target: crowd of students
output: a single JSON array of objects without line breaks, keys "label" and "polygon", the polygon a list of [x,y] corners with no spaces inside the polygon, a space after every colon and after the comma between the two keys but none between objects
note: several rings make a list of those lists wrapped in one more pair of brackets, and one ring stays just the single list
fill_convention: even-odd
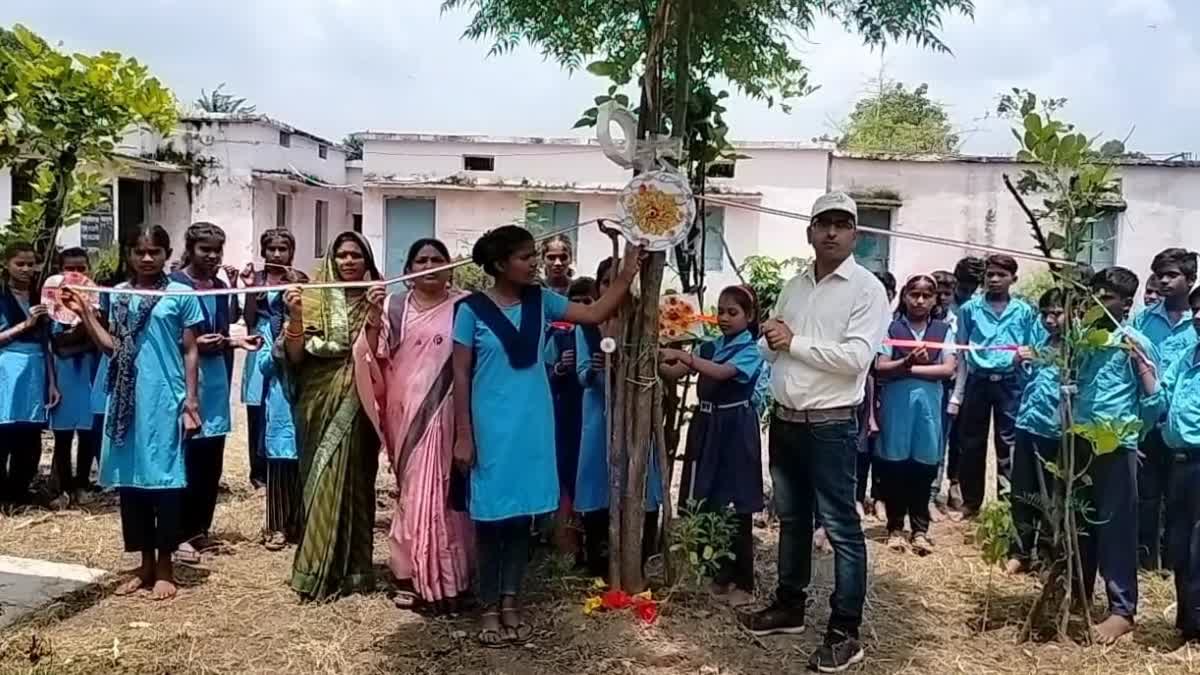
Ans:
[{"label": "crowd of students", "polygon": [[[140,228],[125,241],[113,285],[136,293],[102,293],[99,307],[66,289],[61,302],[82,319],[74,326],[53,322],[36,294],[41,265],[28,245],[5,250],[0,316],[0,501],[28,503],[46,427],[54,432],[53,477],[62,500],[88,502],[92,464],[99,459],[99,483],[118,492],[125,550],[142,554],[141,567],[116,592],[166,599],[176,594],[172,562],[195,563],[215,544],[211,532],[231,415],[233,354],[246,351],[240,398],[246,407],[251,482],[266,491],[262,545],[273,551],[295,546],[291,585],[303,599],[321,600],[374,587],[372,557],[376,475],[381,448],[398,485],[389,537],[397,605],[454,608],[470,589],[481,604],[479,640],[488,647],[527,641],[533,631],[519,603],[536,517],[555,513],[557,543],[597,577],[608,570],[608,359],[599,346],[637,272],[641,252],[630,248],[619,269],[607,258],[592,277],[573,278],[571,242],[559,237],[538,248],[526,229],[500,226],[477,241],[471,256],[494,281],[486,292],[457,291],[447,270],[420,275],[395,294],[377,282],[341,289],[303,287],[308,278],[292,266],[296,242],[286,230],[268,230],[259,240],[263,267],[223,268],[224,231],[213,223],[197,223],[187,230],[178,266],[167,271],[173,244],[162,227]],[[835,193],[818,200],[808,233],[817,261],[786,286],[767,323],[752,288],[732,285],[718,294],[716,338],[659,350],[660,375],[667,381],[698,375],[697,399],[684,450],[679,503],[732,514],[733,551],[712,581],[712,593],[737,607],[754,602],[753,515],[764,509],[761,427],[768,387],[773,395],[769,454],[775,509],[781,520],[779,587],[773,605],[742,618],[755,634],[802,631],[812,547],[833,547],[838,570],[828,637],[811,665],[831,673],[863,658],[858,639],[866,570],[861,518],[869,512],[886,523],[888,548],[925,555],[935,551],[930,526],[951,511],[971,518],[984,504],[989,426],[998,464],[998,492],[1011,496],[1018,531],[1006,569],[1015,574],[1033,568],[1039,528],[1036,494],[1049,488],[1062,433],[1061,377],[1052,355],[1063,343],[1064,296],[1056,288],[1040,296],[1037,309],[1011,293],[1019,267],[1008,255],[962,259],[954,270],[913,275],[898,288],[889,274],[875,279],[852,259],[857,213],[852,199]],[[1179,596],[1179,626],[1189,640],[1200,635],[1200,449],[1200,357],[1193,320],[1200,321],[1196,254],[1170,248],[1155,256],[1142,310],[1132,316],[1138,276],[1117,266],[1094,273],[1089,289],[1105,310],[1108,340],[1082,355],[1073,410],[1075,422],[1125,425],[1118,450],[1088,460],[1090,504],[1082,550],[1085,588],[1104,576],[1111,614],[1096,629],[1109,642],[1132,630],[1137,609],[1137,567],[1173,569]],[[381,282],[370,246],[359,234],[337,234],[315,273],[315,281]],[[647,446],[646,551],[652,550],[664,496],[656,448]],[[433,271],[451,261],[445,244],[422,238],[407,253],[405,272]],[[88,274],[88,252],[71,248],[58,254],[58,270]],[[239,285],[248,287],[240,297],[180,293]],[[243,320],[245,337],[229,332]]]}]

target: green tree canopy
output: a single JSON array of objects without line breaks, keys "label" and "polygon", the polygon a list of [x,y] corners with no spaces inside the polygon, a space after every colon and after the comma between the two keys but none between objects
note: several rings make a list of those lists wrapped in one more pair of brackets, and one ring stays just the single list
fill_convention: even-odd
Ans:
[{"label": "green tree canopy", "polygon": [[201,110],[210,113],[243,114],[252,114],[256,112],[256,106],[248,104],[246,98],[224,91],[226,84],[222,82],[210,93],[202,89],[200,97],[193,104]]},{"label": "green tree canopy", "polygon": [[959,137],[953,131],[943,104],[928,98],[928,85],[923,83],[910,91],[900,82],[880,82],[878,91],[858,101],[844,126],[842,136],[836,140],[840,149],[867,152],[931,153],[953,153],[959,148]]}]

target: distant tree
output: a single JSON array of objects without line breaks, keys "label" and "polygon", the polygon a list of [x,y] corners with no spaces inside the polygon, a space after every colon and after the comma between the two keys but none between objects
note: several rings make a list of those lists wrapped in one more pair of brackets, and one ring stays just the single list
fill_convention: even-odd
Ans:
[{"label": "distant tree", "polygon": [[876,92],[858,101],[844,125],[842,136],[837,141],[839,149],[868,152],[928,153],[953,153],[959,148],[959,136],[954,133],[944,106],[928,97],[928,85],[923,83],[910,91],[900,82],[880,81]]},{"label": "distant tree", "polygon": [[221,83],[210,94],[202,89],[200,97],[195,101],[194,105],[201,110],[211,113],[240,114],[253,114],[258,109],[253,105],[247,105],[247,99],[222,91],[227,84]]},{"label": "distant tree", "polygon": [[343,139],[341,144],[347,148],[347,160],[358,160],[363,158],[363,141],[358,137],[351,135],[347,135]]}]

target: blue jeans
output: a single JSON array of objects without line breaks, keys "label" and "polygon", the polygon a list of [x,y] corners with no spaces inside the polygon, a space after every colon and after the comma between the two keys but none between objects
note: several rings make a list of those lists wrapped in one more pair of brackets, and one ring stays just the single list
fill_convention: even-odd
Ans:
[{"label": "blue jeans", "polygon": [[781,523],[778,560],[779,580],[776,599],[779,604],[800,610],[804,609],[812,574],[812,539],[815,514],[825,528],[835,555],[835,586],[830,600],[831,610],[829,628],[857,637],[861,622],[865,595],[867,555],[864,536],[855,504],[858,428],[855,420],[814,424],[786,422],[774,417],[771,421],[769,451],[775,506]]},{"label": "blue jeans", "polygon": [[530,554],[530,517],[515,517],[498,521],[474,521],[477,548],[478,594],[481,605],[485,607],[498,605],[502,596],[515,596],[520,593]]}]

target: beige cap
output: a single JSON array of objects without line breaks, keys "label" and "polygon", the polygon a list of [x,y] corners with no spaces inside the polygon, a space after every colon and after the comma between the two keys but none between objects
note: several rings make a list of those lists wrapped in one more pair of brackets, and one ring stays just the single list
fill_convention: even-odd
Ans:
[{"label": "beige cap", "polygon": [[825,194],[819,197],[814,203],[811,213],[811,219],[816,219],[821,214],[832,211],[841,211],[849,213],[857,224],[857,206],[855,201],[850,196],[843,192],[839,191],[833,191]]}]

